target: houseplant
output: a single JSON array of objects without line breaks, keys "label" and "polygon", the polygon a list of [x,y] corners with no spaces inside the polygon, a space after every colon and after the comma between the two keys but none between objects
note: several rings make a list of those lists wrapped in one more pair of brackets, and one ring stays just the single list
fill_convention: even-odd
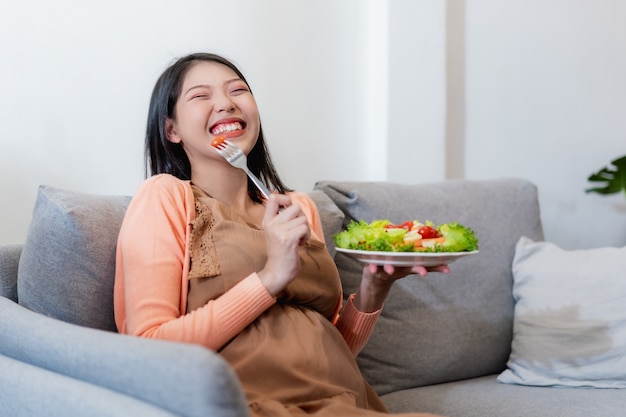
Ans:
[{"label": "houseplant", "polygon": [[610,165],[604,167],[597,172],[588,176],[588,181],[596,183],[605,183],[604,185],[590,188],[585,191],[588,192],[593,192],[605,195],[617,193],[621,191],[626,199],[626,155],[623,156],[612,161]]}]

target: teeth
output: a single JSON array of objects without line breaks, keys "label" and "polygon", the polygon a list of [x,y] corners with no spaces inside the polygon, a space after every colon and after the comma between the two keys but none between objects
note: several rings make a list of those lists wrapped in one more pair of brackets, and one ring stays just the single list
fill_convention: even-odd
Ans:
[{"label": "teeth", "polygon": [[215,134],[219,134],[236,130],[240,130],[242,129],[242,125],[238,122],[233,122],[235,123],[221,124],[214,129],[212,133]]}]

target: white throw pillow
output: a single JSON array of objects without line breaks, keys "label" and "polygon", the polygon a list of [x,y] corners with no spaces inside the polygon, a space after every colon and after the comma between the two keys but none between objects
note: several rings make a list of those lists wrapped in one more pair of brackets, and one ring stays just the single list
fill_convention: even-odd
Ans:
[{"label": "white throw pillow", "polygon": [[513,293],[515,304],[512,350],[506,370],[498,376],[500,382],[526,385],[610,388],[626,388],[626,248],[602,248],[566,251],[551,243],[537,242],[523,237],[518,241],[512,267],[514,282]]}]

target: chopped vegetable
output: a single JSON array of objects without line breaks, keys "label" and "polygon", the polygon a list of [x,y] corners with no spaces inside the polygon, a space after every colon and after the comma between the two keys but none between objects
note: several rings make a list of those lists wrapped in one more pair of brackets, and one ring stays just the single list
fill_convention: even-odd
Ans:
[{"label": "chopped vegetable", "polygon": [[473,230],[458,223],[454,222],[453,223],[443,224],[437,228],[445,240],[440,246],[440,251],[450,252],[469,251],[473,251],[478,249],[478,241]]},{"label": "chopped vegetable", "polygon": [[226,138],[225,137],[220,135],[221,136],[216,136],[211,143],[212,147],[217,148],[219,149],[223,147],[225,145],[223,145],[226,140]]},{"label": "chopped vegetable", "polygon": [[335,244],[339,247],[360,250],[383,251],[411,251],[414,246],[413,244],[405,244],[403,238],[407,231],[405,228],[398,228],[386,227],[392,223],[388,220],[376,220],[370,223],[362,221],[351,221],[347,226],[346,230],[337,234],[334,236]]},{"label": "chopped vegetable", "polygon": [[416,231],[422,236],[423,239],[427,239],[436,238],[441,236],[438,230],[435,227],[425,225],[421,227]]},{"label": "chopped vegetable", "polygon": [[375,220],[369,223],[362,220],[358,221],[352,220],[343,231],[334,235],[334,240],[337,247],[356,250],[406,252],[424,251],[429,252],[449,252],[472,251],[478,249],[478,241],[471,229],[455,222],[437,226],[428,221],[424,224],[416,220],[395,225],[387,219],[382,220]]}]

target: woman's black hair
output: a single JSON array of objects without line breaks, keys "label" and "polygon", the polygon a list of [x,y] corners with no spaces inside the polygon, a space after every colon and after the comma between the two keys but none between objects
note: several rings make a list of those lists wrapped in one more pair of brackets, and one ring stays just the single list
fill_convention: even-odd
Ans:
[{"label": "woman's black hair", "polygon": [[[173,143],[167,139],[166,126],[166,119],[175,119],[175,105],[180,95],[185,75],[192,66],[199,62],[213,62],[221,64],[231,69],[250,87],[240,70],[231,62],[225,58],[215,54],[207,53],[196,53],[180,58],[167,68],[159,78],[153,90],[150,102],[145,141],[145,158],[146,176],[167,173],[183,180],[191,180],[191,166],[188,158],[181,144]],[[256,143],[248,156],[248,167],[256,175],[270,188],[282,193],[291,191],[280,179],[275,169],[265,142],[261,126]],[[262,196],[252,182],[248,179],[248,192],[253,201],[263,202]]]}]

